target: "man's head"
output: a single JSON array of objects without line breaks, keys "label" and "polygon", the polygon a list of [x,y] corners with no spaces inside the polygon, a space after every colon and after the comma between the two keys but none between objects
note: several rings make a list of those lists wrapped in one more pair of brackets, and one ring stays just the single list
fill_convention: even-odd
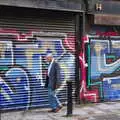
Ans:
[{"label": "man's head", "polygon": [[48,53],[46,56],[46,60],[49,62],[51,62],[53,58],[53,57],[52,53]]}]

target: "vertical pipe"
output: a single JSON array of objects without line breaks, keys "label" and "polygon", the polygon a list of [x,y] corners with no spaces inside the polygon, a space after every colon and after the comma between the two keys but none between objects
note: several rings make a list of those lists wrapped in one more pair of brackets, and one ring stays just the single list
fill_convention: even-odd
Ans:
[{"label": "vertical pipe", "polygon": [[80,76],[79,70],[80,66],[79,68],[79,52],[81,47],[79,46],[81,45],[80,40],[80,13],[77,13],[76,15],[76,19],[75,23],[76,21],[75,26],[75,34],[76,38],[75,36],[76,39],[75,44],[76,42],[75,46],[75,50],[76,48],[75,53],[75,89],[76,87],[75,92],[75,99],[76,103],[79,103],[79,95],[80,83],[79,79],[80,81],[79,74]]},{"label": "vertical pipe", "polygon": [[75,60],[75,64],[76,62],[75,69],[75,75],[76,73],[75,78],[76,82],[75,87],[76,87],[75,94],[75,99],[77,104],[81,103],[80,102],[79,92],[80,90],[80,71],[79,56],[81,50],[82,52],[82,37],[84,36],[85,32],[85,13],[84,12],[82,13],[78,13],[76,14],[75,29],[76,42],[76,46],[75,49],[76,47]]},{"label": "vertical pipe", "polygon": [[73,115],[72,114],[73,108],[72,95],[72,81],[67,81],[67,116]]}]

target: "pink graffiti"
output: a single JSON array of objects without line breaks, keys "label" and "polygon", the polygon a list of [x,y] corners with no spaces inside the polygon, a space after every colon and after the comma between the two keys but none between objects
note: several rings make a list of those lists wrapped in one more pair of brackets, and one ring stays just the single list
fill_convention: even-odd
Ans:
[{"label": "pink graffiti", "polygon": [[[0,29],[0,34],[5,35],[13,35],[16,40],[19,41],[28,41],[28,38],[33,38],[33,32],[31,31],[24,33],[18,32],[17,30],[11,29]],[[35,31],[34,29],[34,32],[38,32],[38,30]]]},{"label": "pink graffiti", "polygon": [[88,42],[88,38],[86,37],[85,36],[82,40],[82,50],[79,55],[80,65],[81,77],[80,75],[81,79],[80,77],[81,84],[80,82],[81,86],[80,91],[80,98],[81,100],[85,100],[93,102],[98,102],[99,98],[98,100],[99,96],[98,89],[92,90],[87,89],[87,83],[86,85],[87,80],[86,75],[87,77],[87,73],[85,72],[87,72],[87,68],[88,66],[86,62],[85,55],[85,43]]},{"label": "pink graffiti", "polygon": [[[80,62],[79,60],[80,66],[81,75],[80,82],[81,80],[80,86],[81,84],[80,93],[80,99],[82,100],[86,100],[94,102],[98,102],[99,95],[98,90],[99,89],[92,90],[88,90],[87,87],[87,83],[86,85],[87,79],[86,81],[87,72],[86,74],[87,69],[85,68],[87,68],[87,64],[85,58],[85,43],[88,42],[88,38],[86,37],[84,37],[83,40],[82,47],[83,51],[81,51],[79,55],[79,58]],[[72,35],[68,35],[64,40],[64,46],[68,49],[73,52],[75,52],[75,36]]]},{"label": "pink graffiti", "polygon": [[110,32],[104,32],[98,31],[97,30],[96,35],[103,36],[119,36],[120,34],[119,32],[114,32],[108,31]]},{"label": "pink graffiti", "polygon": [[75,36],[70,34],[68,34],[65,38],[63,42],[64,42],[65,49],[66,48],[69,50],[71,50],[69,51],[74,53],[75,51]]},{"label": "pink graffiti", "polygon": [[[79,60],[80,66],[81,76],[80,80],[81,78],[80,82],[81,80],[80,86],[81,84],[80,93],[80,99],[82,100],[86,100],[94,102],[98,102],[99,95],[98,90],[99,89],[92,90],[88,90],[87,87],[86,82],[88,81],[86,80],[87,72],[86,74],[87,68],[86,70],[87,64],[85,58],[85,43],[89,41],[88,40],[86,36],[85,38],[84,36],[83,41],[82,47],[83,51],[81,51],[79,55],[79,58],[80,62]],[[73,52],[75,52],[75,36],[71,35],[68,35],[64,40],[64,44],[66,48]]]}]

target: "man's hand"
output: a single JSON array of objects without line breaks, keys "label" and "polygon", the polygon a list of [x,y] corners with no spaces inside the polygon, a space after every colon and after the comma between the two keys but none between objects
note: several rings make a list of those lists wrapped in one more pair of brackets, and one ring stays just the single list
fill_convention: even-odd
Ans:
[{"label": "man's hand", "polygon": [[56,86],[56,88],[57,90],[60,86],[58,83]]}]

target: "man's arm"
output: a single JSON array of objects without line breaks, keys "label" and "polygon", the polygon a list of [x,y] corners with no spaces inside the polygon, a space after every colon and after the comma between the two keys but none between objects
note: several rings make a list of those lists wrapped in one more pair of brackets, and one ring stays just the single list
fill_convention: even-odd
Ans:
[{"label": "man's arm", "polygon": [[56,74],[57,79],[56,83],[57,82],[56,84],[59,86],[61,84],[60,75],[60,67],[58,63],[56,63],[56,72],[57,76]]}]

